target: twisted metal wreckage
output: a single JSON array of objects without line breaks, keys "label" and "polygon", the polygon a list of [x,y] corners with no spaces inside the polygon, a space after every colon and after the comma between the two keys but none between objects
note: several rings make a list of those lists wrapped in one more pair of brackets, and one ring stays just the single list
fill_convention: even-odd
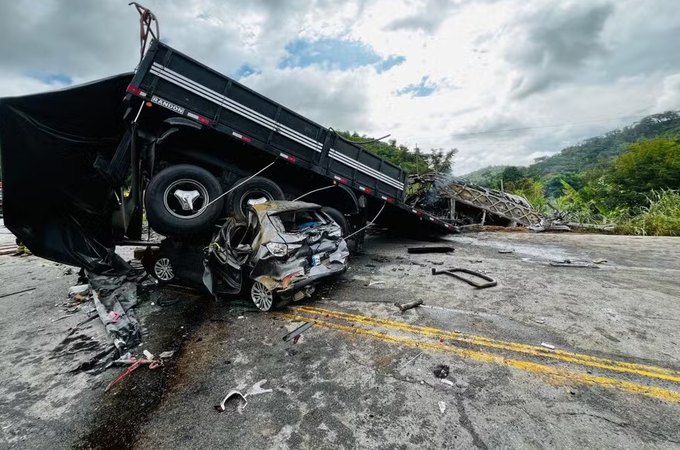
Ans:
[{"label": "twisted metal wreckage", "polygon": [[[348,248],[361,248],[366,228],[375,223],[383,227],[430,234],[452,233],[468,223],[515,224],[532,225],[541,221],[525,199],[429,174],[408,177],[403,169],[357,144],[160,42],[154,14],[135,3],[141,17],[141,62],[133,72],[54,92],[0,99],[0,118],[5,224],[36,256],[83,268],[89,279],[97,311],[122,350],[139,342],[139,328],[132,310],[137,301],[131,294],[145,274],[114,253],[117,245],[148,246],[144,267],[161,283],[179,277],[214,294],[248,293],[258,309],[270,310],[276,296],[296,300],[310,294],[316,282],[346,270]],[[142,240],[144,216],[154,230],[167,237],[162,241]]]}]

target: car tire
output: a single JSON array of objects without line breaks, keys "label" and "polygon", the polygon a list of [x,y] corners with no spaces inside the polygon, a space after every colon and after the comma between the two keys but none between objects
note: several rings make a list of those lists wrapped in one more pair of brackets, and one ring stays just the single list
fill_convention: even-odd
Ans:
[{"label": "car tire", "polygon": [[322,211],[332,218],[341,228],[343,237],[350,234],[349,226],[347,221],[344,215],[338,210],[334,208],[330,207],[323,207]]},{"label": "car tire", "polygon": [[157,252],[149,251],[142,259],[142,264],[147,273],[152,277],[157,280],[158,284],[166,284],[172,282],[176,276],[169,256],[161,252]]},{"label": "car tire", "polygon": [[250,297],[253,302],[257,308],[261,311],[267,312],[272,309],[275,305],[275,299],[276,301],[275,293],[271,290],[268,289],[265,285],[258,281],[253,281],[250,285]]},{"label": "car tire", "polygon": [[243,183],[231,192],[227,197],[226,205],[227,209],[227,214],[231,215],[241,222],[247,222],[247,209],[249,200],[260,198],[265,198],[268,200],[285,200],[284,191],[273,181],[264,177],[256,177],[244,182],[248,177],[235,181],[234,186]]},{"label": "car tire", "polygon": [[[151,179],[145,193],[145,205],[147,217],[150,226],[157,232],[165,236],[176,236],[180,237],[196,235],[208,231],[219,217],[223,209],[224,199],[222,198],[210,204],[221,195],[222,189],[218,180],[209,171],[197,166],[184,164],[169,167],[161,171]],[[178,196],[178,192],[185,194],[184,198]]]}]

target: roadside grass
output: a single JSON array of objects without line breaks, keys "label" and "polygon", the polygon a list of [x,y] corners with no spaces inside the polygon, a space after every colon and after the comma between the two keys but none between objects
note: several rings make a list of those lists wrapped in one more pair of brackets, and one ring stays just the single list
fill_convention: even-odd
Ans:
[{"label": "roadside grass", "polygon": [[649,198],[649,205],[642,208],[641,213],[628,219],[621,220],[617,225],[616,232],[623,234],[631,234],[647,236],[680,236],[680,191],[664,190],[657,192],[653,192]]}]

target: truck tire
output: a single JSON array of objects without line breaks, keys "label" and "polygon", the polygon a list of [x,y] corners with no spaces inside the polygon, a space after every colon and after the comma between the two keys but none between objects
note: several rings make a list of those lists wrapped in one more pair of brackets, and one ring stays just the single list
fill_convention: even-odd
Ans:
[{"label": "truck tire", "polygon": [[323,207],[322,211],[332,218],[341,228],[343,237],[349,235],[350,233],[349,227],[346,219],[342,213],[338,210],[334,208],[330,207]]},{"label": "truck tire", "polygon": [[[280,187],[270,179],[263,177],[254,177],[238,187],[227,196],[226,207],[228,208],[227,213],[232,215],[238,221],[243,222],[247,222],[247,213],[248,201],[253,199],[264,198],[268,200],[285,200],[284,194]],[[244,181],[247,177],[233,183],[235,186]]]},{"label": "truck tire", "polygon": [[196,235],[208,231],[214,224],[222,212],[224,200],[220,199],[209,206],[206,206],[221,195],[222,191],[219,181],[209,172],[201,167],[185,164],[171,166],[161,171],[152,178],[146,190],[144,201],[149,225],[157,232],[166,236],[175,236],[179,237]]}]

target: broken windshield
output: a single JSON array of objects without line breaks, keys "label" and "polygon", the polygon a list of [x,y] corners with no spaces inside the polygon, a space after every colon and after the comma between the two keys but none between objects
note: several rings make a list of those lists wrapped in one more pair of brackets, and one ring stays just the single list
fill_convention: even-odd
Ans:
[{"label": "broken windshield", "polygon": [[314,228],[329,223],[329,220],[317,210],[299,210],[295,211],[288,211],[269,215],[270,218],[279,231],[293,233],[300,232],[310,228]]}]

